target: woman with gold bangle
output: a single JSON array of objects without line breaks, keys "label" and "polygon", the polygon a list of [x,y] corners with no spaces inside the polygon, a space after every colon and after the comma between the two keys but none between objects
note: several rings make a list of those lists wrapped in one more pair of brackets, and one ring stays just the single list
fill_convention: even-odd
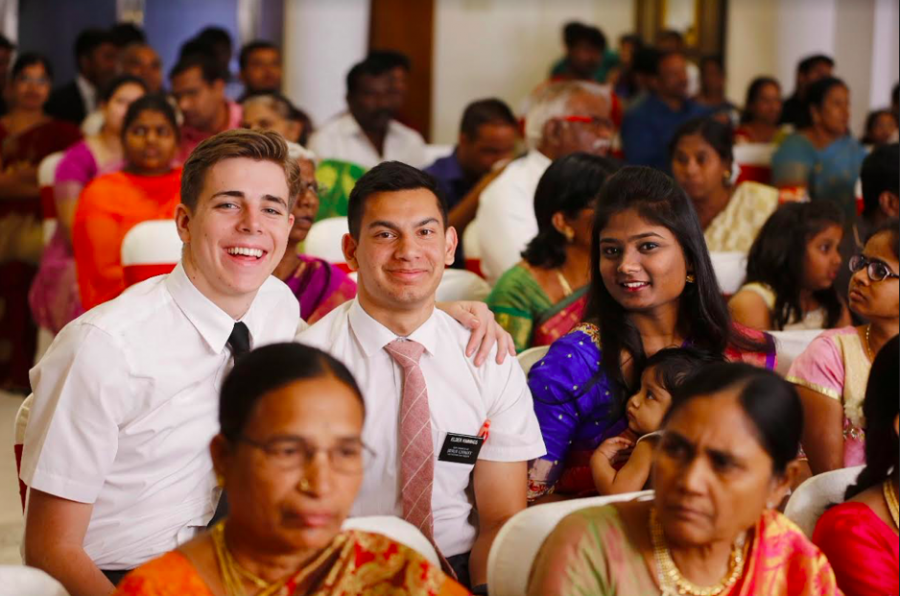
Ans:
[{"label": "woman with gold bangle", "polygon": [[320,350],[296,344],[274,344],[241,356],[222,387],[220,403],[220,434],[212,439],[211,453],[220,484],[228,494],[230,515],[209,531],[129,573],[118,586],[117,596],[162,596],[186,594],[197,596],[332,596],[348,594],[389,594],[397,596],[465,596],[469,593],[412,549],[381,535],[341,529],[362,482],[364,447],[361,438],[365,407],[358,386],[346,367]]},{"label": "woman with gold bangle", "polygon": [[603,596],[651,595],[730,596],[828,596],[840,594],[831,567],[823,554],[793,525],[776,510],[797,472],[797,453],[803,421],[801,405],[793,387],[773,373],[744,363],[723,363],[706,366],[686,381],[680,390],[681,398],[668,413],[654,463],[653,479],[656,495],[652,502],[632,502],[582,510],[566,517],[546,540],[532,570],[529,592],[531,596],[573,596],[583,594]]},{"label": "woman with gold bangle", "polygon": [[831,560],[839,586],[847,596],[896,593],[900,582],[900,521],[898,511],[898,493],[900,489],[900,446],[898,442],[900,419],[898,412],[898,389],[900,381],[897,364],[900,359],[900,338],[894,336],[879,352],[873,363],[867,386],[863,410],[866,421],[866,466],[846,493],[846,502],[830,509],[818,520],[813,540]]}]

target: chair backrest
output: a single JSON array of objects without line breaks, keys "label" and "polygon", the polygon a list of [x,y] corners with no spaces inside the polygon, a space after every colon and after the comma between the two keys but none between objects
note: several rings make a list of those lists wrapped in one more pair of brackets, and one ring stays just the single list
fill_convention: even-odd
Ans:
[{"label": "chair backrest", "polygon": [[30,394],[23,402],[17,411],[14,423],[14,453],[19,490],[24,512],[27,491],[27,487],[19,478],[21,471],[21,464],[23,452],[25,433],[33,400],[33,394]]},{"label": "chair backrest", "polygon": [[36,568],[19,565],[0,565],[0,584],[3,588],[3,596],[69,596],[68,592],[58,581],[42,570]]},{"label": "chair backrest", "polygon": [[538,346],[527,349],[520,353],[517,357],[519,363],[527,376],[531,368],[538,362],[548,353],[550,346]]},{"label": "chair backrest", "polygon": [[808,330],[777,331],[769,332],[774,338],[776,342],[777,362],[776,372],[785,377],[792,363],[806,348],[812,340],[822,333],[821,329]]},{"label": "chair backrest", "polygon": [[38,181],[43,227],[43,239],[45,246],[49,241],[55,232],[57,224],[57,213],[54,193],[55,187],[55,175],[57,167],[64,156],[64,152],[55,152],[44,158],[38,166]]},{"label": "chair backrest", "polygon": [[562,519],[571,513],[582,509],[606,505],[611,503],[635,500],[650,500],[653,496],[653,490],[618,495],[571,500],[533,506],[518,513],[506,522],[494,540],[488,559],[488,590],[491,596],[525,596],[527,588],[527,583],[532,565],[545,539]]},{"label": "chair backrest", "polygon": [[736,182],[754,181],[769,185],[771,181],[771,164],[772,158],[777,146],[773,144],[741,144],[734,147],[734,157],[736,164],[741,168]]},{"label": "chair backrest", "polygon": [[729,296],[737,292],[740,288],[746,276],[747,254],[740,252],[711,252],[710,256],[715,274],[721,291],[723,295]]},{"label": "chair backrest", "polygon": [[315,222],[309,231],[304,244],[304,251],[307,255],[325,260],[330,263],[340,265],[345,263],[345,258],[342,249],[342,237],[349,232],[347,216],[338,217],[332,217]]},{"label": "chair backrest", "polygon": [[462,234],[463,252],[465,259],[465,265],[466,269],[484,278],[481,268],[481,247],[478,236],[478,225],[477,218],[469,223]]},{"label": "chair backrest", "polygon": [[445,269],[442,279],[436,291],[436,297],[439,302],[464,300],[483,301],[490,294],[491,288],[486,281],[471,271],[456,269]]},{"label": "chair backrest", "polygon": [[176,225],[173,219],[144,221],[136,225],[127,232],[123,240],[121,250],[121,260],[124,270],[126,286],[130,286],[155,276],[170,273],[181,258],[183,243],[178,235]]},{"label": "chair backrest", "polygon": [[844,502],[844,496],[847,488],[854,483],[864,466],[857,466],[824,473],[809,478],[794,491],[789,500],[785,510],[785,515],[795,523],[803,531],[806,536],[811,538],[818,520],[830,505]]},{"label": "chair backrest", "polygon": [[419,529],[405,520],[392,516],[368,516],[364,517],[347,518],[343,524],[342,529],[347,530],[356,530],[383,535],[416,551],[434,564],[440,566],[440,561],[434,547]]}]

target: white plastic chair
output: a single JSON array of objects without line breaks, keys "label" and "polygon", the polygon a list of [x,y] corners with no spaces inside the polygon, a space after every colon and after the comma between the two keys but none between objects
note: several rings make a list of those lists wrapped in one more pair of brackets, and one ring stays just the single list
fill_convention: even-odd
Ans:
[{"label": "white plastic chair", "polygon": [[357,530],[386,536],[414,550],[439,567],[440,562],[434,547],[422,533],[415,526],[404,520],[393,516],[367,516],[346,519],[342,526],[343,530]]},{"label": "white plastic chair", "polygon": [[69,594],[59,582],[44,571],[31,567],[23,566],[1,565],[0,570],[0,584],[4,596],[69,596]]},{"label": "white plastic chair", "polygon": [[737,292],[740,288],[746,276],[747,254],[739,252],[711,252],[710,256],[715,274],[722,294],[727,295],[731,295]]},{"label": "white plastic chair", "polygon": [[56,152],[47,156],[40,162],[37,173],[42,215],[43,242],[45,246],[54,235],[57,225],[57,213],[54,193],[55,189],[55,175],[57,167],[64,156],[64,152]]},{"label": "white plastic chair", "polygon": [[818,520],[830,505],[844,503],[844,496],[847,488],[854,483],[864,466],[857,466],[819,474],[808,479],[795,490],[789,500],[785,510],[785,515],[790,519],[803,531],[806,536],[811,538]]},{"label": "white plastic chair", "polygon": [[174,219],[152,220],[142,222],[136,225],[127,232],[123,240],[121,250],[121,260],[124,270],[126,285],[130,286],[155,276],[170,273],[181,258],[183,244],[178,234]]},{"label": "white plastic chair", "polygon": [[518,361],[527,376],[531,368],[543,358],[548,352],[551,346],[539,346],[526,349],[517,356]]},{"label": "white plastic chair", "polygon": [[582,509],[607,505],[611,503],[635,500],[649,500],[653,498],[653,491],[643,491],[634,493],[572,500],[533,506],[517,514],[504,525],[495,539],[488,557],[488,584],[490,596],[525,596],[532,565],[544,541],[563,518],[572,513]]},{"label": "white plastic chair", "polygon": [[774,338],[776,342],[777,364],[776,371],[782,376],[786,376],[792,363],[806,348],[812,340],[822,333],[822,330],[795,330],[791,331],[781,331],[769,332]]},{"label": "white plastic chair", "polygon": [[436,297],[438,302],[460,300],[483,301],[490,293],[492,287],[482,278],[470,271],[459,269],[446,269],[436,292]]},{"label": "white plastic chair", "polygon": [[341,216],[325,219],[315,222],[309,231],[304,244],[304,253],[310,256],[322,259],[333,264],[345,263],[345,259],[342,249],[342,237],[349,232],[348,221],[347,217]]}]

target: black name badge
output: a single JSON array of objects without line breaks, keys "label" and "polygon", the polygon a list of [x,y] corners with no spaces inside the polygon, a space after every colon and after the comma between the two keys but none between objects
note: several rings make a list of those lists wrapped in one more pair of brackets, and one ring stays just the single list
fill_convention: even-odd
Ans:
[{"label": "black name badge", "polygon": [[439,454],[439,461],[444,461],[456,463],[475,465],[481,448],[485,439],[481,437],[451,433],[447,433],[445,440]]}]

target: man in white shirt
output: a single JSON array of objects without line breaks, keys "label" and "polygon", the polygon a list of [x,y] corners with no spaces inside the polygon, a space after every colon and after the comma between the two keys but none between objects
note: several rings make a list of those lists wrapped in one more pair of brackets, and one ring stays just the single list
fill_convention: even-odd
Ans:
[{"label": "man in white shirt", "polygon": [[541,177],[553,160],[579,151],[602,155],[607,154],[615,128],[610,118],[611,102],[608,88],[591,82],[581,81],[569,81],[550,84],[541,91],[528,110],[525,122],[526,140],[529,146],[527,154],[509,164],[504,170],[481,194],[476,220],[478,241],[481,249],[481,269],[493,286],[505,271],[521,260],[521,253],[538,230],[534,207],[534,194]]},{"label": "man in white shirt", "polygon": [[357,164],[367,169],[384,161],[397,160],[416,167],[426,166],[425,142],[419,133],[395,120],[397,105],[390,71],[381,61],[368,59],[352,67],[347,76],[347,96],[348,112],[333,119],[316,131],[310,138],[309,148],[321,159],[333,159]]},{"label": "man in white shirt", "polygon": [[235,130],[213,137],[196,150],[183,168],[182,197],[174,222],[184,243],[182,261],[171,274],[144,281],[114,300],[93,309],[63,329],[39,364],[30,373],[35,396],[26,432],[21,477],[30,488],[24,547],[26,564],[44,569],[62,583],[72,596],[110,594],[123,573],[178,546],[208,525],[220,500],[209,454],[209,442],[217,432],[218,390],[234,356],[254,346],[291,340],[299,323],[299,307],[288,287],[270,276],[284,252],[293,220],[291,210],[299,191],[299,169],[279,134]]},{"label": "man in white shirt", "polygon": [[362,176],[350,195],[348,214],[350,233],[343,238],[344,254],[351,268],[358,271],[358,296],[297,336],[298,341],[322,348],[346,363],[362,388],[368,411],[363,438],[376,454],[367,465],[364,482],[353,511],[354,515],[399,515],[416,525],[432,540],[465,585],[481,587],[486,583],[487,556],[494,538],[504,522],[526,506],[527,462],[546,452],[523,371],[515,360],[478,367],[464,355],[468,332],[435,306],[435,293],[446,266],[452,264],[457,240],[455,229],[447,226],[447,211],[432,177],[408,165],[388,161]]}]

